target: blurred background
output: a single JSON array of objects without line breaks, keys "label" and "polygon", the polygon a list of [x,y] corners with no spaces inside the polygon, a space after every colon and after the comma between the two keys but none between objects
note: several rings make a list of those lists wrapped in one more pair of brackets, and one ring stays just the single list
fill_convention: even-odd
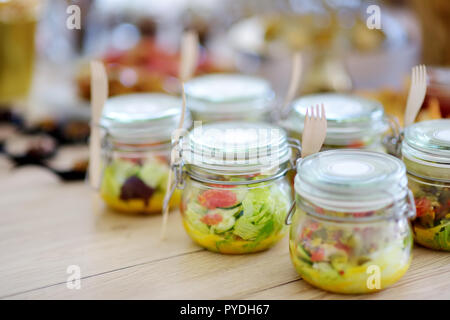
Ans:
[{"label": "blurred background", "polygon": [[[272,83],[278,97],[282,97],[287,89],[290,74],[292,53],[300,51],[303,57],[302,84],[298,94],[333,91],[351,92],[376,99],[383,103],[387,113],[401,117],[405,106],[411,67],[419,63],[426,63],[429,74],[428,92],[418,120],[450,117],[450,0],[386,0],[382,1],[344,0],[76,0],[0,0],[0,150],[7,155],[1,165],[45,164],[66,180],[83,179],[87,163],[87,139],[89,135],[90,91],[89,60],[101,59],[107,67],[110,96],[133,92],[162,92],[177,94],[179,90],[178,71],[180,38],[184,30],[193,29],[199,33],[202,49],[197,74],[216,72],[239,72],[263,76]],[[381,29],[368,29],[366,22],[370,15],[366,8],[375,4],[381,8]],[[70,28],[76,22],[77,7],[80,14],[80,29]],[[59,160],[55,160],[57,147]]]}]

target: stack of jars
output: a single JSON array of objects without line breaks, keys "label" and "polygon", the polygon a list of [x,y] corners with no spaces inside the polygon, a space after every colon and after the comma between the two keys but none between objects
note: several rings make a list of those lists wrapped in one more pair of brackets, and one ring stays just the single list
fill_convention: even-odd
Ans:
[{"label": "stack of jars", "polygon": [[[293,102],[288,114],[275,125],[269,124],[273,114],[275,97],[269,83],[261,78],[234,74],[213,74],[192,79],[185,86],[188,108],[197,124],[183,136],[178,144],[171,146],[171,135],[180,120],[181,104],[180,99],[160,94],[145,94],[127,95],[109,99],[105,106],[101,123],[106,132],[103,144],[103,175],[100,193],[109,207],[126,212],[161,212],[170,168],[168,158],[171,147],[175,149],[178,160],[173,168],[179,189],[171,195],[171,205],[181,204],[183,227],[195,243],[211,251],[228,254],[250,253],[267,249],[279,241],[287,232],[286,224],[291,224],[289,245],[292,262],[303,279],[317,287],[338,293],[365,293],[382,289],[396,282],[410,266],[413,234],[409,221],[418,213],[413,225],[416,241],[429,248],[450,250],[450,120],[420,123],[407,128],[401,138],[394,120],[386,116],[380,103],[350,95],[336,94],[322,94],[305,96]],[[323,151],[299,160],[300,140],[307,107],[323,103],[327,112],[328,129]],[[403,161],[385,153],[386,149],[398,150],[382,143],[389,128],[402,144]],[[296,172],[294,186],[286,179],[288,172]],[[187,115],[185,129],[190,128],[190,119]]]}]

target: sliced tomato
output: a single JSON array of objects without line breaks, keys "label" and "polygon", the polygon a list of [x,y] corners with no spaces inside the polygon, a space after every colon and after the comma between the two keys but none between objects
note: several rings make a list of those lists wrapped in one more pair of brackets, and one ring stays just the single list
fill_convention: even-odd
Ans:
[{"label": "sliced tomato", "polygon": [[432,205],[430,200],[424,197],[423,198],[417,199],[415,199],[415,203],[417,215],[417,217],[421,217],[428,214],[433,211]]},{"label": "sliced tomato", "polygon": [[311,257],[311,261],[316,262],[322,261],[324,258],[325,257],[324,250],[323,248],[320,248],[313,252],[312,251]]},{"label": "sliced tomato", "polygon": [[223,217],[219,214],[215,213],[217,214],[208,214],[204,216],[200,219],[200,221],[208,225],[215,225],[220,223],[223,219]]},{"label": "sliced tomato", "polygon": [[347,253],[350,253],[351,249],[349,246],[344,244],[340,242],[339,242],[335,244],[335,247],[339,249],[343,250]]},{"label": "sliced tomato", "polygon": [[363,141],[355,141],[351,143],[346,147],[349,148],[363,148],[365,145]]},{"label": "sliced tomato", "polygon": [[215,189],[211,189],[205,191],[198,196],[198,200],[200,204],[210,209],[214,209],[220,207],[230,207],[236,204],[237,200],[236,194],[234,192],[227,190]]}]

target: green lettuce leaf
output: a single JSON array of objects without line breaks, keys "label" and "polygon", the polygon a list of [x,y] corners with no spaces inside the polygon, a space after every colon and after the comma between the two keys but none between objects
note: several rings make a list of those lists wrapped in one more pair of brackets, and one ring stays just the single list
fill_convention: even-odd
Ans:
[{"label": "green lettuce leaf", "polygon": [[169,168],[166,164],[161,162],[157,160],[148,160],[142,167],[138,174],[139,178],[145,182],[148,185],[155,189],[165,190],[169,173]]},{"label": "green lettuce leaf", "polygon": [[284,217],[287,211],[288,203],[288,197],[279,191],[277,187],[260,187],[251,189],[250,188],[242,203],[243,210],[243,214],[236,222],[233,233],[245,240],[262,240],[276,231],[280,230],[283,226],[284,221]]}]

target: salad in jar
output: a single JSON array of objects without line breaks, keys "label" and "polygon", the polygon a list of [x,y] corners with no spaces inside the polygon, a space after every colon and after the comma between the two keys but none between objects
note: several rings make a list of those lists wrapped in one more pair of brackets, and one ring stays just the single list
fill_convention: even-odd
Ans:
[{"label": "salad in jar", "polygon": [[402,145],[402,157],[408,171],[409,186],[414,194],[416,209],[416,218],[413,222],[414,235],[417,243],[430,249],[450,251],[450,128],[450,119],[420,122],[410,126],[405,130],[404,139]]},{"label": "salad in jar", "polygon": [[286,234],[285,219],[292,204],[292,188],[286,177],[287,172],[292,169],[291,162],[293,142],[288,142],[285,132],[280,128],[266,123],[226,121],[208,124],[201,127],[196,127],[185,136],[180,145],[184,147],[180,152],[182,165],[176,169],[176,182],[182,189],[181,211],[183,224],[189,236],[199,245],[211,251],[228,254],[240,254],[261,251],[273,246]]},{"label": "salad in jar", "polygon": [[204,185],[192,180],[188,180],[182,200],[181,211],[183,219],[183,224],[187,232],[196,243],[209,250],[229,254],[238,254],[265,250],[279,241],[287,232],[284,222],[291,201],[290,188],[285,179],[281,179],[267,183],[251,183],[244,185]]},{"label": "salad in jar", "polygon": [[[311,217],[305,212],[300,209],[297,213],[299,221],[295,222],[299,229],[290,238],[290,255],[295,268],[305,281],[324,290],[339,293],[346,293],[350,294],[375,292],[391,285],[396,282],[403,276],[410,266],[413,238],[408,223],[398,223],[394,221],[383,221],[376,223],[366,223],[353,225],[349,223],[336,223]],[[354,219],[375,216],[381,214],[373,212],[354,213]],[[320,215],[330,215],[331,213],[320,208],[316,208],[316,212]],[[375,278],[371,281],[370,275],[379,275],[379,281]]]},{"label": "salad in jar", "polygon": [[[160,156],[151,156],[143,159],[125,158],[117,158],[108,163],[104,169],[100,192],[103,199],[108,206],[116,210],[123,212],[128,212],[151,213],[161,212],[164,197],[166,190],[168,175],[170,169],[167,158]],[[172,206],[180,202],[180,193],[176,192],[173,196],[171,202]]]},{"label": "salad in jar", "polygon": [[410,267],[413,238],[409,218],[414,215],[415,210],[411,192],[408,190],[405,166],[399,159],[386,154],[368,151],[346,149],[326,151],[306,157],[298,165],[295,181],[296,201],[296,210],[293,215],[290,236],[290,255],[295,268],[305,281],[317,287],[331,292],[351,294],[375,292],[396,283]]},{"label": "salad in jar", "polygon": [[[149,93],[139,93],[116,96],[108,99],[105,104],[100,122],[104,134],[102,140],[102,177],[100,187],[100,194],[104,201],[110,208],[127,213],[156,213],[162,211],[168,178],[170,170],[169,159],[172,132],[176,129],[181,118],[182,111],[180,99],[165,94]],[[172,198],[171,204],[177,206],[180,200],[180,193],[176,192]],[[188,113],[184,119],[183,128],[190,127],[190,117]]]},{"label": "salad in jar", "polygon": [[409,185],[414,194],[417,213],[413,225],[416,242],[426,247],[437,250],[443,250],[450,251],[450,183],[438,185],[425,180],[409,175]]}]

